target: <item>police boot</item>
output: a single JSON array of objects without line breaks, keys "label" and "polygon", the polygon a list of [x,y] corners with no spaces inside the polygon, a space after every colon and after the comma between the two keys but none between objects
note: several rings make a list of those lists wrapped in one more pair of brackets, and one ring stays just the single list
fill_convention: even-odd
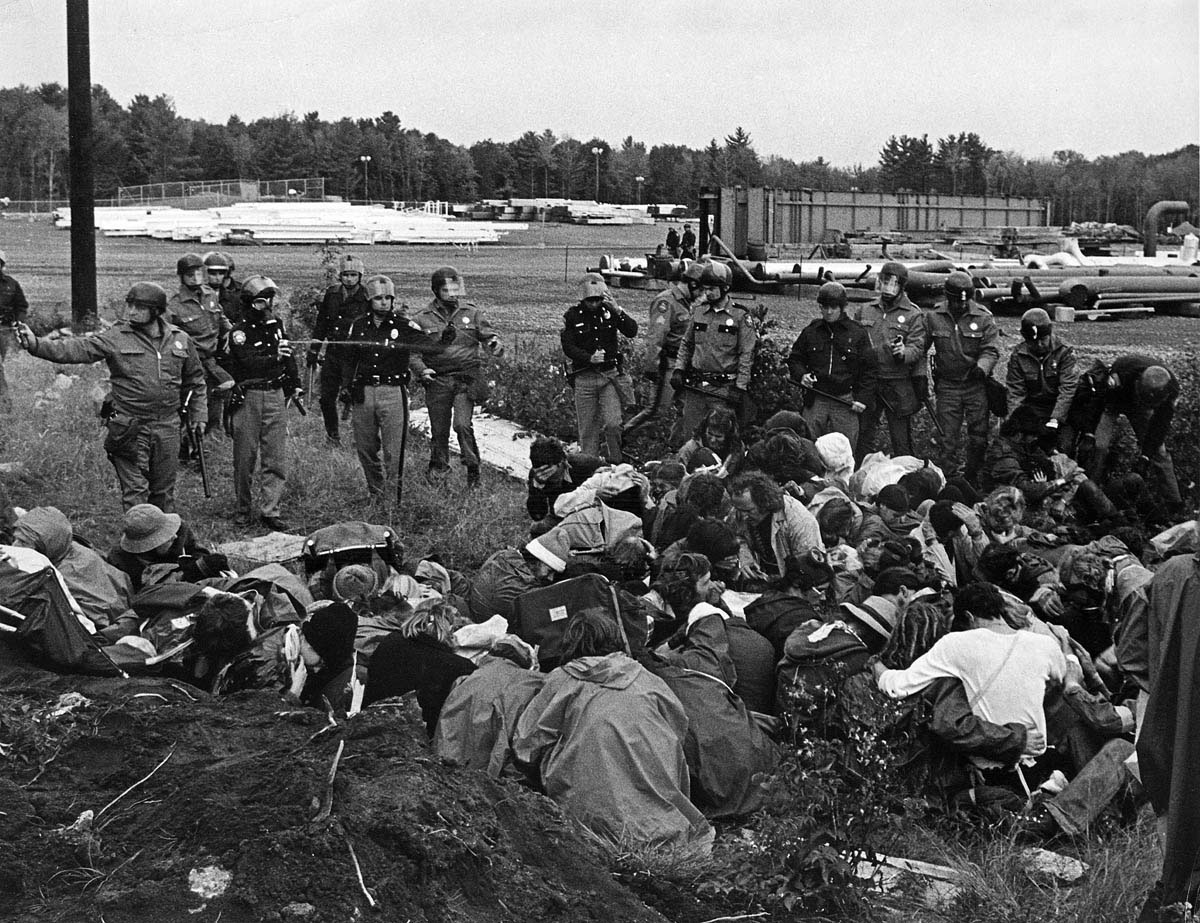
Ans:
[{"label": "police boot", "polygon": [[477,467],[468,467],[466,470],[466,485],[468,489],[473,489],[479,487],[480,483],[480,469]]}]

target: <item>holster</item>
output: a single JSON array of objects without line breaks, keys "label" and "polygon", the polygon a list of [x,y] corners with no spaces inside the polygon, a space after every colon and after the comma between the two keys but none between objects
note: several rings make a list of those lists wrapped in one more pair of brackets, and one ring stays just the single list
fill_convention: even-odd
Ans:
[{"label": "holster", "polygon": [[111,458],[123,458],[132,459],[137,457],[137,442],[143,427],[142,423],[122,413],[112,412],[105,421],[107,433],[104,443],[105,452]]}]

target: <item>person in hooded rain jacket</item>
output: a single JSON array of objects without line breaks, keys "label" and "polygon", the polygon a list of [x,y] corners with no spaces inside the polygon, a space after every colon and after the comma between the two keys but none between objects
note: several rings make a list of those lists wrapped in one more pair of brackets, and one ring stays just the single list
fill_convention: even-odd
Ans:
[{"label": "person in hooded rain jacket", "polygon": [[624,844],[668,844],[692,847],[707,856],[715,834],[701,812],[689,801],[690,783],[683,743],[689,723],[680,701],[666,684],[624,653],[617,625],[602,611],[585,609],[575,615],[562,636],[562,666],[555,669],[519,720],[513,740],[515,758],[537,769],[545,790],[565,811],[600,835]]}]

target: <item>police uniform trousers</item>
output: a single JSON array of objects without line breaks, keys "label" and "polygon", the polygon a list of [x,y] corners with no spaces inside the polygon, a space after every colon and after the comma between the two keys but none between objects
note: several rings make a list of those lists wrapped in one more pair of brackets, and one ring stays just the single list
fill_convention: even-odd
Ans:
[{"label": "police uniform trousers", "polygon": [[0,410],[6,411],[11,410],[11,401],[8,394],[8,386],[5,374],[5,361],[9,352],[16,350],[16,336],[10,329],[0,329]]},{"label": "police uniform trousers", "polygon": [[445,470],[449,468],[449,435],[452,423],[458,442],[462,464],[469,470],[479,470],[480,458],[472,423],[472,418],[475,406],[472,394],[474,382],[465,376],[439,375],[433,379],[425,382],[425,397],[431,427],[430,470]]},{"label": "police uniform trousers", "polygon": [[[944,433],[942,440],[942,468],[948,478],[963,474],[974,483],[982,468],[988,440],[989,414],[984,381],[955,381],[942,379],[935,383],[936,412]],[[962,429],[965,422],[967,432],[964,452],[962,441]]]},{"label": "police uniform trousers", "polygon": [[248,515],[253,511],[253,475],[256,464],[261,460],[262,517],[278,517],[286,480],[287,470],[287,441],[286,400],[281,387],[268,390],[248,388],[245,392],[245,402],[232,414],[234,482],[238,514]]},{"label": "police uniform trousers", "polygon": [[[387,485],[395,488],[399,476],[405,437],[408,425],[408,395],[404,385],[365,385],[363,389],[363,402],[353,405],[352,418],[355,446],[366,479],[368,490],[373,496],[384,496]],[[396,493],[393,489],[388,491],[388,496]]]},{"label": "police uniform trousers", "polygon": [[[1094,431],[1094,447],[1087,465],[1088,472],[1093,480],[1104,483],[1107,473],[1106,469],[1109,455],[1116,431],[1117,421],[1120,413],[1105,409]],[[1164,442],[1150,458],[1150,465],[1156,475],[1163,499],[1168,505],[1177,506],[1183,502],[1171,456]],[[1126,415],[1135,434],[1140,451],[1145,439],[1153,411],[1137,407]],[[1148,484],[1154,482],[1147,477]]]},{"label": "police uniform trousers", "polygon": [[[811,404],[805,408],[803,415],[814,440],[824,435],[835,432],[845,435],[849,441],[852,450],[856,447],[859,433],[859,415],[846,405],[822,396],[815,395]],[[853,400],[852,394],[847,393],[845,400]]]},{"label": "police uniform trousers", "polygon": [[138,420],[138,434],[126,453],[118,455],[109,454],[109,458],[115,470],[121,490],[124,510],[139,504],[148,503],[158,507],[164,512],[174,512],[174,497],[181,432],[180,420],[173,415],[169,418],[158,420]]},{"label": "police uniform trousers", "polygon": [[[581,451],[585,454],[602,455],[612,464],[620,464],[622,459],[621,446],[622,404],[616,381],[617,371],[604,372],[586,369],[576,374],[574,379],[575,401]],[[602,437],[604,444],[602,453],[601,444]]]},{"label": "police uniform trousers", "polygon": [[679,437],[681,445],[694,436],[697,429],[706,418],[711,410],[721,407],[732,409],[736,412],[738,408],[733,401],[728,399],[729,390],[727,386],[706,388],[722,396],[720,397],[707,395],[686,388],[681,391],[681,411],[676,423],[678,430],[672,429],[672,440]]},{"label": "police uniform trousers", "polygon": [[894,379],[880,378],[877,384],[877,393],[875,399],[859,417],[859,436],[855,453],[856,461],[860,463],[866,455],[879,449],[878,438],[881,417],[886,417],[890,441],[891,457],[910,456],[914,455],[912,439],[912,418],[919,409],[911,377]]},{"label": "police uniform trousers", "polygon": [[319,403],[327,436],[334,440],[339,439],[338,396],[342,381],[345,363],[339,347],[327,346],[324,361],[321,367],[319,383]]}]

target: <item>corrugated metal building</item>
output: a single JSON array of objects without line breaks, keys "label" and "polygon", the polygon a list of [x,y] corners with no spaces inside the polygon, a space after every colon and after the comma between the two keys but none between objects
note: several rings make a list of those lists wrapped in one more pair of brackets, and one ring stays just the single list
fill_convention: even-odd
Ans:
[{"label": "corrugated metal building", "polygon": [[748,241],[773,245],[802,247],[820,241],[828,230],[854,233],[903,232],[923,233],[955,228],[990,228],[1044,226],[1046,222],[1045,202],[1038,199],[993,196],[989,197],[907,193],[831,192],[809,189],[783,189],[734,186],[713,190],[704,195],[714,216],[714,230],[740,257],[745,255]]}]

